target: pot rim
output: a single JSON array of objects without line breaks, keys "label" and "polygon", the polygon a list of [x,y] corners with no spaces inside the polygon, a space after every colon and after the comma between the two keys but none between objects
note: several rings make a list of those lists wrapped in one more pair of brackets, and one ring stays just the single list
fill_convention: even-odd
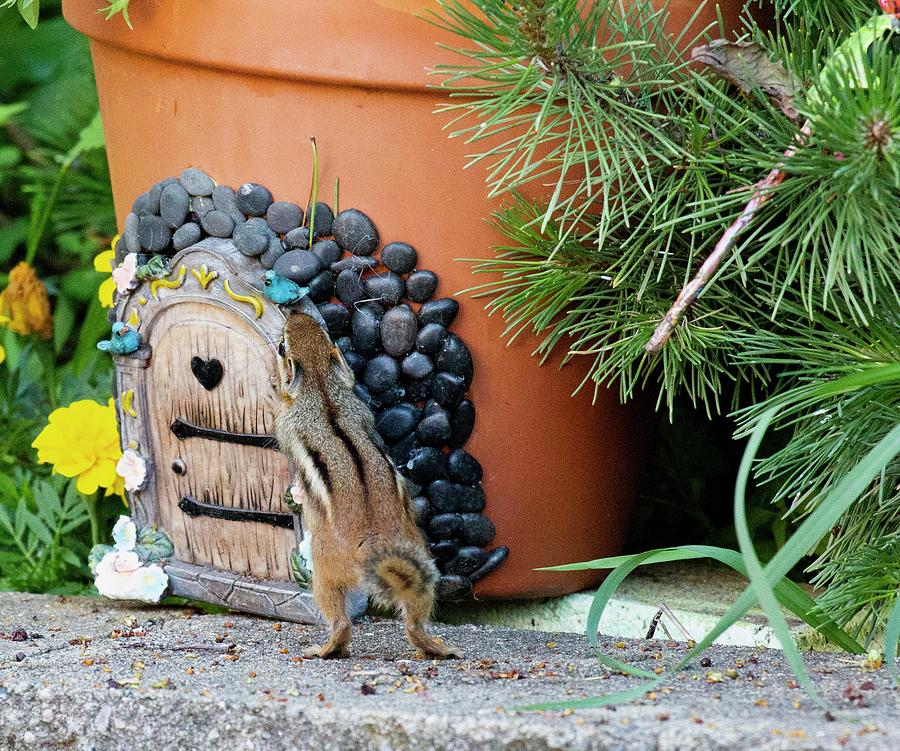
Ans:
[{"label": "pot rim", "polygon": [[[241,74],[370,89],[402,90],[425,92],[439,83],[429,83],[429,71],[442,62],[461,59],[443,46],[459,46],[462,40],[426,21],[424,13],[438,7],[435,0],[418,1],[422,14],[399,8],[406,3],[395,0],[207,0],[201,4],[193,0],[144,0],[129,7],[133,29],[129,29],[120,14],[107,21],[97,7],[98,0],[63,0],[63,14],[68,23],[96,43],[165,61]],[[303,44],[306,29],[316,43],[324,39],[327,43]],[[249,19],[248,7],[259,5],[263,10]]]}]

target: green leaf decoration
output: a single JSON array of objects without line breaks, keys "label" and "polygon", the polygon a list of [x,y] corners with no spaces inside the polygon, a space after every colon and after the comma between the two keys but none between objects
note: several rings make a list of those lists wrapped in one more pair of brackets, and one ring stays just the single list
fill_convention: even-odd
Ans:
[{"label": "green leaf decoration", "polygon": [[88,558],[88,565],[92,575],[96,575],[96,568],[105,555],[115,551],[114,547],[106,544],[98,544],[91,548]]},{"label": "green leaf decoration", "polygon": [[147,526],[138,528],[135,548],[134,549],[141,561],[145,563],[158,563],[171,559],[174,554],[174,546],[171,540],[165,533],[153,526]]}]

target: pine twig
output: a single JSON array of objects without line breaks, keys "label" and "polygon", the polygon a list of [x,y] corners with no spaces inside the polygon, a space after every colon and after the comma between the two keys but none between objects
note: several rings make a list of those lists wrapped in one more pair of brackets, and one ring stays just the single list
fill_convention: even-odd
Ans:
[{"label": "pine twig", "polygon": [[[680,320],[700,295],[717,270],[723,259],[733,251],[740,235],[752,221],[758,209],[772,197],[774,188],[786,178],[783,159],[769,173],[765,178],[754,186],[753,195],[740,214],[724,233],[695,276],[682,289],[663,319],[659,324],[645,347],[647,353],[653,355],[658,353],[667,343]],[[796,140],[784,153],[785,160],[793,156],[800,148],[806,144],[812,132],[808,119],[800,130]]]}]

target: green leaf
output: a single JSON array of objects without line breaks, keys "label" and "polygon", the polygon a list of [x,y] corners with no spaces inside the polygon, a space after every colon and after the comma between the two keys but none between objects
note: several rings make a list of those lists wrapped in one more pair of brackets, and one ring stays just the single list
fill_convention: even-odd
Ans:
[{"label": "green leaf", "polygon": [[[785,656],[803,688],[818,704],[824,705],[815,689],[777,602],[776,597],[766,578],[761,564],[757,556],[747,522],[746,507],[746,489],[752,466],[763,438],[771,422],[779,411],[774,407],[762,416],[749,440],[740,466],[735,490],[734,511],[737,538],[755,595],[766,614],[770,625],[782,646]],[[798,559],[804,555],[806,551],[801,551]],[[792,539],[788,544],[794,544]]]},{"label": "green leaf", "polygon": [[75,323],[74,308],[68,295],[61,293],[57,297],[53,317],[54,331],[53,336],[54,348],[57,353],[60,352],[68,339]]},{"label": "green leaf", "polygon": [[0,104],[0,127],[4,126],[16,115],[26,110],[29,106],[27,102],[16,102],[18,103],[4,104]]},{"label": "green leaf", "polygon": [[102,149],[105,145],[101,115],[98,109],[89,123],[80,130],[77,140],[67,154],[67,158],[72,161],[78,157],[84,152],[95,149]]},{"label": "green leaf", "polygon": [[17,0],[17,6],[22,17],[31,28],[35,29],[38,23],[40,8],[40,0]]}]

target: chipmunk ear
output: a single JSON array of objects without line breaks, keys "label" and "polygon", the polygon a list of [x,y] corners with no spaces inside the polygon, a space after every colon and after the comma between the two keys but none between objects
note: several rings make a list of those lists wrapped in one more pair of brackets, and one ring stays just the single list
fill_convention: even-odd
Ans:
[{"label": "chipmunk ear", "polygon": [[331,356],[335,372],[345,387],[351,390],[355,384],[355,377],[354,373],[346,361],[340,349],[336,346],[331,349]]}]

